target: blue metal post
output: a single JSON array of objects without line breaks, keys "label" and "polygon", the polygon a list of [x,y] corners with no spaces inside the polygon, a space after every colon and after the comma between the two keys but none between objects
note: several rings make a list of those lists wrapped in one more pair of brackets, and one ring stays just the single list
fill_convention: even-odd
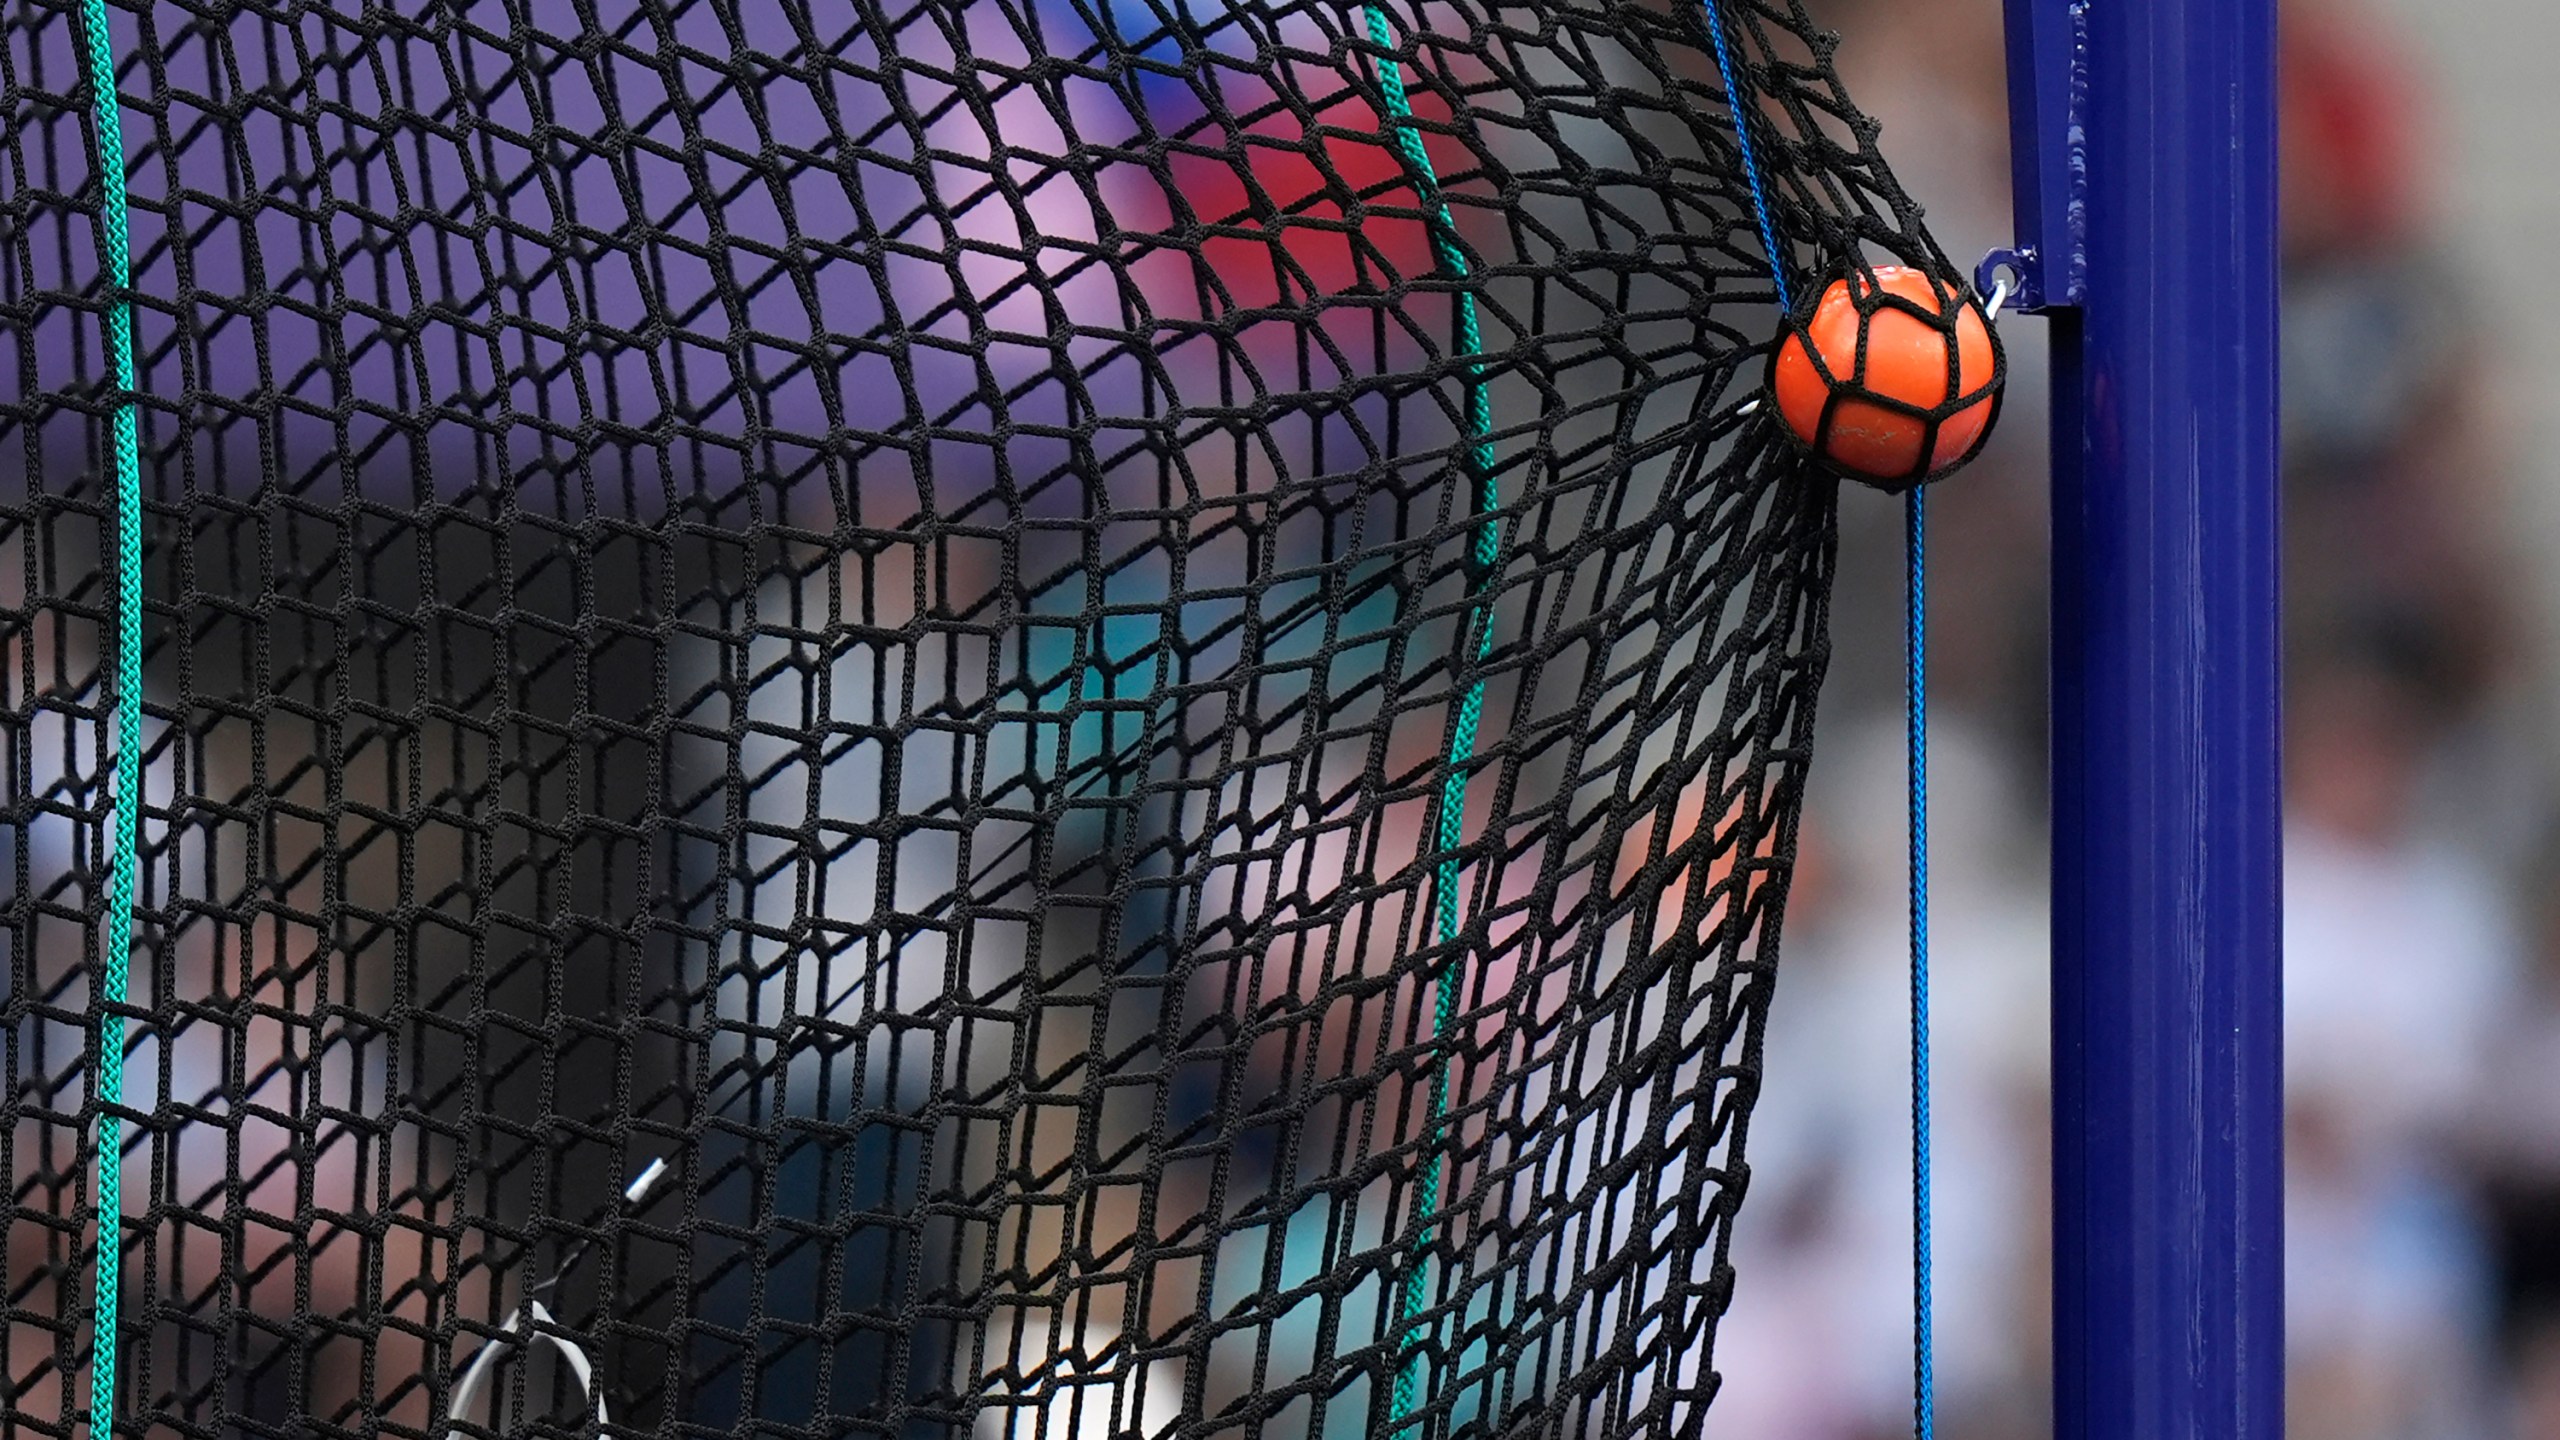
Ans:
[{"label": "blue metal post", "polygon": [[[2063,1440],[2281,1440],[2283,1405],[2278,568],[2274,0],[2009,0],[2022,159],[2044,183],[2021,189],[2021,247],[2042,275],[2054,353],[2052,684],[2056,1412]],[[2065,84],[2036,70],[2038,49],[2074,67]]]}]

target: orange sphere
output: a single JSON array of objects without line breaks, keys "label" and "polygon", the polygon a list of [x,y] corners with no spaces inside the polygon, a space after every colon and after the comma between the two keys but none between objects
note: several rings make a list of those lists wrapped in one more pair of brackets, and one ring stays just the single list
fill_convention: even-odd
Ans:
[{"label": "orange sphere", "polygon": [[[1830,284],[1807,325],[1787,338],[1774,361],[1772,379],[1779,409],[1790,430],[1828,466],[1844,476],[1898,488],[1917,483],[1955,464],[1970,452],[1993,416],[1996,351],[1980,307],[1962,302],[1950,335],[1930,321],[1877,297],[1860,275]],[[1877,266],[1877,288],[1928,315],[1942,314],[1939,289],[1923,271],[1903,266]],[[1933,410],[1950,400],[1950,346],[1955,350],[1953,398],[1964,402],[1939,422],[1931,445],[1926,418],[1875,401],[1892,401],[1915,410]],[[1818,368],[1805,348],[1808,338],[1822,362]],[[1859,299],[1866,298],[1871,313],[1861,316]]]}]

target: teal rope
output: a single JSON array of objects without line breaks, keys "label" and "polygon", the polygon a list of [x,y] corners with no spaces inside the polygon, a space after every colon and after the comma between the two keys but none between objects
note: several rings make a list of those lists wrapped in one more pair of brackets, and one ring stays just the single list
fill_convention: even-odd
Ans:
[{"label": "teal rope", "polygon": [[121,1121],[130,953],[136,889],[142,694],[142,549],[139,416],[130,291],[130,252],[121,117],[105,0],[83,0],[87,70],[93,98],[100,189],[101,259],[107,298],[105,333],[118,398],[112,416],[112,458],[116,496],[116,615],[111,857],[102,974],[93,1008],[98,1018],[96,1181],[98,1238],[89,1427],[93,1436],[112,1433],[116,1410],[121,1246]]},{"label": "teal rope", "polygon": [[[1394,1381],[1388,1435],[1394,1437],[1413,1427],[1427,1358],[1419,1350],[1430,1291],[1429,1253],[1440,1197],[1449,1079],[1446,1055],[1434,1055],[1430,1088],[1425,1159],[1416,1195],[1416,1257],[1400,1298],[1398,1332],[1406,1356]],[[1428,945],[1436,950],[1454,939],[1462,925],[1460,885],[1466,787],[1484,706],[1485,683],[1480,675],[1468,683],[1455,717],[1435,810],[1433,898]],[[1470,363],[1464,371],[1465,425],[1469,439],[1465,468],[1473,483],[1472,504],[1477,520],[1470,558],[1469,598],[1482,600],[1501,564],[1500,526],[1492,517],[1500,501],[1493,468],[1491,403],[1480,365]],[[1415,125],[1400,64],[1383,60],[1377,68],[1394,141],[1425,203],[1436,261],[1446,278],[1463,284],[1472,274],[1421,135]],[[1444,966],[1433,976],[1435,1050],[1455,1025],[1461,989]],[[1483,351],[1474,295],[1458,292],[1455,352],[1471,361]],[[1493,626],[1489,606],[1471,604],[1466,623],[1478,665],[1491,654]],[[1392,50],[1395,41],[1383,9],[1364,7],[1370,41],[1381,50]]]}]

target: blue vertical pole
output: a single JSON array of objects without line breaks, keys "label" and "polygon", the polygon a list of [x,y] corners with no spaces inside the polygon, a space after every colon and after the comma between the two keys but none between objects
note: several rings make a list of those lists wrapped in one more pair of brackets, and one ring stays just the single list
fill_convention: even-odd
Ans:
[{"label": "blue vertical pole", "polygon": [[2011,0],[2013,94],[2024,98],[2020,236],[2052,324],[2054,405],[2052,684],[2056,1410],[2063,1440],[2281,1440],[2283,1407],[2277,389],[2274,0]]}]

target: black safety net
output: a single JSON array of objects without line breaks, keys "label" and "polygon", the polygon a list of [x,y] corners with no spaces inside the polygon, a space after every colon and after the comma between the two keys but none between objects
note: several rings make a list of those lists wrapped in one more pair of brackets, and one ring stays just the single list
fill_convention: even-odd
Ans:
[{"label": "black safety net", "polygon": [[[9,1194],[0,1406],[8,1432],[169,1436],[1585,1437],[1697,1434],[1705,1406],[1818,681],[1836,491],[1759,403],[1780,313],[1708,27],[1725,27],[1787,271],[1804,296],[1864,255],[1948,275],[1794,0],[1214,4],[1214,0],[115,0],[24,0],[0,10],[0,878]],[[92,1397],[101,964],[108,927],[117,576],[143,578],[141,814],[124,1100],[118,1394]],[[131,287],[109,280],[88,35],[101,12],[113,46],[131,212]],[[141,549],[119,545],[110,419],[139,406]],[[123,393],[101,334],[129,299],[138,370]]]}]

